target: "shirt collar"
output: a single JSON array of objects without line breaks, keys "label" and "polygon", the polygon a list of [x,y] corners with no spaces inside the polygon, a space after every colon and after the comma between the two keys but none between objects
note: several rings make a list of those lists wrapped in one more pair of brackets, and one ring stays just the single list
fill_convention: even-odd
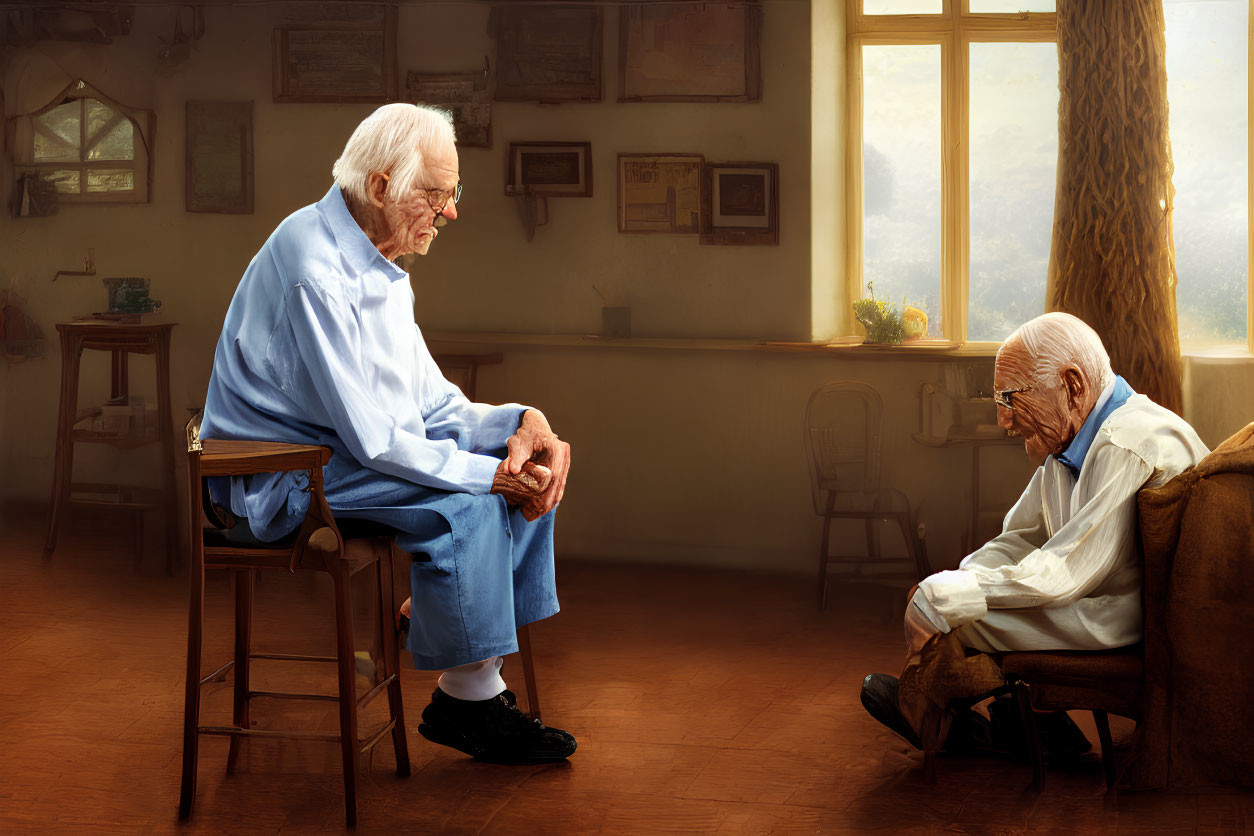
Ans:
[{"label": "shirt collar", "polygon": [[1121,376],[1115,376],[1114,380],[1105,387],[1083,424],[1065,451],[1057,455],[1058,461],[1065,465],[1077,479],[1090,448],[1099,429],[1109,416],[1126,402],[1135,392]]},{"label": "shirt collar", "polygon": [[333,183],[327,194],[318,202],[317,207],[329,225],[339,249],[344,256],[346,263],[359,274],[378,269],[382,271],[388,279],[394,281],[408,277],[408,273],[382,255],[350,213],[338,184]]}]

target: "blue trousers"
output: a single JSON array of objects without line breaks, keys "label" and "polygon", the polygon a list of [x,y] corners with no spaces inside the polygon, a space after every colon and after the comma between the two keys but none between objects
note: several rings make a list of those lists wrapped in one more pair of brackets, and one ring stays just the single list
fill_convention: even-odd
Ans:
[{"label": "blue trousers", "polygon": [[516,628],[558,613],[553,556],[554,511],[531,523],[516,509],[509,509],[501,496],[443,492],[364,468],[350,458],[336,456],[324,469],[325,491],[330,509],[338,516],[366,519],[398,529],[397,545],[414,557],[411,573],[412,612],[408,648],[418,669],[441,670],[517,651]]}]

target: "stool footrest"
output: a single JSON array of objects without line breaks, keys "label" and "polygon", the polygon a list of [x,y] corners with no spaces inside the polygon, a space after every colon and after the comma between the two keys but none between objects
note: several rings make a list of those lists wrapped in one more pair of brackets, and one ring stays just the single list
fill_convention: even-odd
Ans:
[{"label": "stool footrest", "polygon": [[382,739],[386,735],[393,730],[396,724],[395,720],[390,719],[384,726],[369,738],[360,742],[360,747],[359,751],[363,754],[367,752]]},{"label": "stool footrest", "polygon": [[338,696],[325,694],[309,694],[285,692],[265,691],[249,691],[248,696],[250,700],[257,697],[266,698],[300,700],[316,700],[338,702]]},{"label": "stool footrest", "polygon": [[224,664],[212,673],[201,679],[199,684],[202,686],[223,676],[228,670],[232,669],[235,663],[233,659]]},{"label": "stool footrest", "polygon": [[198,734],[207,735],[242,737],[254,737],[280,739],[313,740],[331,742],[338,742],[342,739],[338,733],[245,729],[234,726],[202,726],[198,728]]},{"label": "stool footrest", "polygon": [[337,657],[329,656],[315,656],[272,653],[249,653],[249,659],[260,659],[290,661],[335,662],[338,661]]},{"label": "stool footrest", "polygon": [[391,683],[398,678],[397,673],[387,677],[373,687],[368,692],[357,699],[358,708],[364,707],[375,697],[380,693]]}]

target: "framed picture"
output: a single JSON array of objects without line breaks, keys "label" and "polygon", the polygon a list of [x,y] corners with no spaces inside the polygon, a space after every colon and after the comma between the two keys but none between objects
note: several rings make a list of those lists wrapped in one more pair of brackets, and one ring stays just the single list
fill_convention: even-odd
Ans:
[{"label": "framed picture", "polygon": [[755,244],[777,245],[779,230],[778,205],[778,165],[774,163],[717,163],[705,163],[702,174],[701,244]]},{"label": "framed picture", "polygon": [[702,155],[697,154],[618,154],[618,232],[625,233],[697,234],[700,228]]},{"label": "framed picture", "polygon": [[761,99],[760,39],[762,12],[757,2],[719,4],[662,3],[621,6],[619,12],[619,102],[755,102]]},{"label": "framed picture", "polygon": [[519,5],[494,6],[490,20],[496,51],[495,101],[541,102],[600,101],[602,97],[602,47],[603,11],[598,5]]},{"label": "framed picture", "polygon": [[361,103],[395,101],[398,95],[396,32],[397,8],[389,5],[377,20],[297,24],[277,27],[274,31],[273,54],[273,100],[280,103]]},{"label": "framed picture", "polygon": [[490,147],[492,105],[487,73],[483,71],[467,73],[421,73],[410,71],[407,75],[407,101],[433,105],[449,111],[453,116],[457,147]]},{"label": "framed picture", "polygon": [[589,142],[516,142],[509,145],[508,160],[508,177],[505,191],[507,195],[533,194],[549,197],[592,197],[591,146]]},{"label": "framed picture", "polygon": [[252,214],[254,198],[253,141],[253,103],[188,101],[186,109],[185,211],[237,214]]}]

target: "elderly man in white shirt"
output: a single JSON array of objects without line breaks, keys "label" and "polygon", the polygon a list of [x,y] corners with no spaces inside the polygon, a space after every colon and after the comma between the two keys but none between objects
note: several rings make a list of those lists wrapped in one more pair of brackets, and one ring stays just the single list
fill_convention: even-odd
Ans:
[{"label": "elderly man in white shirt", "polygon": [[[1141,564],[1136,544],[1136,495],[1141,489],[1158,487],[1199,462],[1209,451],[1191,427],[1178,416],[1132,390],[1112,369],[1099,336],[1084,321],[1067,314],[1050,312],[1023,325],[1004,342],[997,355],[994,384],[999,426],[1024,439],[1026,453],[1038,467],[1021,497],[1006,516],[1001,534],[962,560],[957,570],[939,572],[923,580],[912,594],[905,618],[908,663],[917,661],[919,651],[933,635],[953,631],[962,645],[985,652],[1020,650],[1106,650],[1133,645],[1142,639]],[[863,703],[871,714],[917,745],[917,738],[897,710],[895,677],[872,673],[863,683]],[[971,727],[957,722],[955,731]]]}]

